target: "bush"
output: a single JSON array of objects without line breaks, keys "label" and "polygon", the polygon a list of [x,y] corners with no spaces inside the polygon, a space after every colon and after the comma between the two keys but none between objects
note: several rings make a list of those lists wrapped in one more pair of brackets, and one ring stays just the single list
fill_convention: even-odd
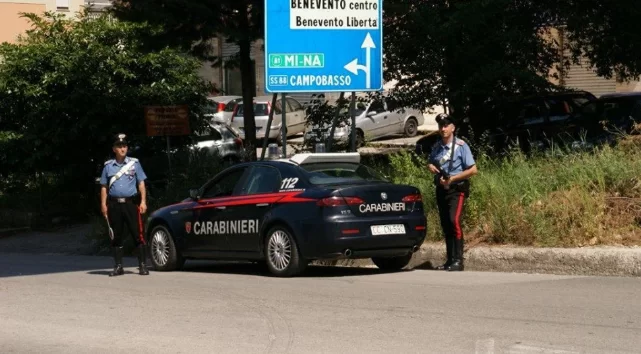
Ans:
[{"label": "bush", "polygon": [[[472,178],[472,190],[467,203],[463,226],[467,239],[496,244],[511,244],[525,246],[554,246],[569,247],[600,244],[625,245],[641,244],[641,141],[634,137],[626,137],[615,147],[607,146],[590,151],[578,152],[556,151],[543,153],[527,158],[519,152],[513,151],[504,159],[497,159],[481,154],[476,158],[480,174]],[[442,240],[431,175],[426,167],[427,161],[411,153],[403,152],[391,156],[388,174],[394,182],[414,185],[423,192],[428,222],[428,241]]]}]

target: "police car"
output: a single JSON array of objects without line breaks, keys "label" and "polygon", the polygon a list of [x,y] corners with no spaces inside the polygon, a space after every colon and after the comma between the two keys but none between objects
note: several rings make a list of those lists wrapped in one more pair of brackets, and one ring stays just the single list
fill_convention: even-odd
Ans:
[{"label": "police car", "polygon": [[248,162],[234,165],[219,173],[197,190],[190,191],[190,198],[179,203],[163,207],[150,215],[146,228],[154,270],[163,271],[179,270],[187,259],[215,259],[264,261],[274,276],[294,276],[302,273],[312,260],[370,258],[382,270],[399,270],[407,265],[424,240],[426,233],[426,220],[420,191],[413,186],[393,184],[375,171],[362,164],[358,153],[309,153],[295,155],[290,158]]}]

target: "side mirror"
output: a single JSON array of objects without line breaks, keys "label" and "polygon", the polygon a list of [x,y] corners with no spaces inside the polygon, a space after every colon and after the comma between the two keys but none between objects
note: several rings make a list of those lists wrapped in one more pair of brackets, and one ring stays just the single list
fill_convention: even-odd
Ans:
[{"label": "side mirror", "polygon": [[198,200],[200,198],[199,191],[198,189],[190,189],[189,193],[191,198],[194,200]]},{"label": "side mirror", "polygon": [[379,113],[376,111],[371,111],[369,112],[368,112],[367,116],[370,117],[374,116],[375,115]]}]

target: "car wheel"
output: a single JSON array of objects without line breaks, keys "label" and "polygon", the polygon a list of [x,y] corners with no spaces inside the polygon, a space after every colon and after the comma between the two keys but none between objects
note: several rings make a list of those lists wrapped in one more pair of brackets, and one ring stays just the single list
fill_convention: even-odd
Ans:
[{"label": "car wheel", "polygon": [[416,119],[414,118],[410,118],[406,121],[404,129],[404,134],[408,137],[413,137],[417,135],[418,129],[418,123]]},{"label": "car wheel", "polygon": [[289,277],[297,275],[303,272],[307,265],[306,261],[302,259],[294,238],[290,231],[281,226],[275,226],[268,231],[265,241],[266,264],[269,270],[273,275],[281,277]]},{"label": "car wheel", "polygon": [[172,237],[168,229],[163,225],[159,225],[154,227],[151,233],[150,242],[150,254],[152,263],[155,270],[162,271],[171,271],[182,268],[184,263],[184,259],[176,247]]},{"label": "car wheel", "polygon": [[411,253],[403,256],[391,257],[376,257],[372,258],[373,263],[381,270],[390,271],[397,271],[402,269],[408,265],[412,257]]}]

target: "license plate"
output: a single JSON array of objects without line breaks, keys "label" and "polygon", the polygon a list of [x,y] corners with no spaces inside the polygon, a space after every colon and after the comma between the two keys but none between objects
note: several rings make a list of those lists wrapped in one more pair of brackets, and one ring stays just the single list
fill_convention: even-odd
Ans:
[{"label": "license plate", "polygon": [[390,225],[375,225],[371,226],[371,231],[372,235],[387,235],[400,234],[404,234],[406,233],[405,228],[403,224],[392,224]]}]

